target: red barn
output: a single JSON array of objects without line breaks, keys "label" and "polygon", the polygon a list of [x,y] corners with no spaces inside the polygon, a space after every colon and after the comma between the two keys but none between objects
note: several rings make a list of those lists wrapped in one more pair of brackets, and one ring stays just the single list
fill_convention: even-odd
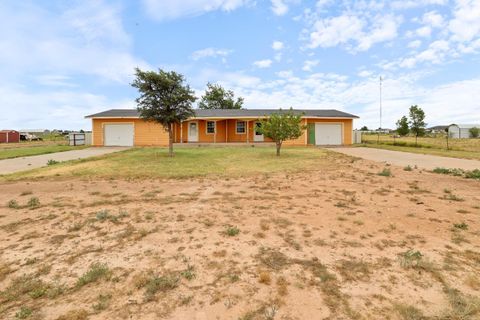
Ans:
[{"label": "red barn", "polygon": [[1,130],[0,133],[0,143],[18,143],[20,140],[20,134],[18,131],[12,130]]}]

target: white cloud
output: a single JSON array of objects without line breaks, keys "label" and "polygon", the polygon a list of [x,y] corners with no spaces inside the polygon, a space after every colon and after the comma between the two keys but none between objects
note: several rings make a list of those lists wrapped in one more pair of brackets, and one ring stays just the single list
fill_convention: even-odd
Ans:
[{"label": "white cloud", "polygon": [[357,40],[359,42],[358,47],[359,50],[362,51],[368,50],[372,45],[386,41],[396,38],[397,34],[397,30],[400,19],[390,15],[383,16],[379,16],[373,19],[374,20],[372,28]]},{"label": "white cloud", "polygon": [[101,111],[109,107],[122,108],[135,108],[135,102],[132,100],[111,100],[105,96],[83,92],[59,90],[43,92],[32,92],[26,88],[15,86],[2,86],[0,89],[0,105],[2,105],[2,113],[0,116],[0,127],[17,129],[24,128],[71,129],[90,129],[91,125],[90,120],[84,119],[84,116]]},{"label": "white cloud", "polygon": [[229,55],[232,51],[233,50],[223,49],[209,48],[205,48],[200,50],[194,51],[191,55],[192,60],[197,60],[205,58],[214,57],[212,58],[221,57],[225,57]]},{"label": "white cloud", "polygon": [[443,16],[434,11],[430,11],[430,12],[425,13],[422,18],[422,23],[429,26],[436,28],[440,28],[443,27],[444,23],[444,21]]},{"label": "white cloud", "polygon": [[414,41],[409,42],[407,46],[410,48],[415,49],[421,46],[422,42],[423,41],[418,40],[414,40]]},{"label": "white cloud", "polygon": [[361,34],[365,23],[357,17],[352,15],[343,15],[341,16],[324,19],[317,21],[314,26],[313,31],[310,35],[310,41],[309,48],[326,47],[333,47],[359,37]]},{"label": "white cloud", "polygon": [[335,17],[317,20],[313,25],[313,29],[310,34],[308,47],[312,48],[323,47],[334,47],[340,45],[346,45],[348,50],[359,51],[365,51],[375,44],[387,41],[392,40],[397,36],[397,29],[402,19],[390,15],[380,16],[376,16],[369,19],[355,15],[348,14],[345,14]]},{"label": "white cloud", "polygon": [[259,60],[254,62],[253,64],[258,68],[269,68],[271,66],[272,62],[273,61],[269,59],[265,59],[263,60]]},{"label": "white cloud", "polygon": [[480,1],[476,0],[458,0],[454,12],[454,18],[449,22],[448,27],[449,30],[452,34],[452,39],[461,42],[470,41],[480,36]]},{"label": "white cloud", "polygon": [[368,70],[363,70],[361,71],[357,74],[358,76],[363,78],[372,76],[373,74],[373,72]]},{"label": "white cloud", "polygon": [[288,11],[289,8],[288,7],[285,0],[271,0],[271,9],[274,14],[280,16],[285,15]]},{"label": "white cloud", "polygon": [[311,72],[315,66],[317,66],[319,64],[319,60],[307,60],[305,61],[304,62],[304,66],[303,64],[302,70],[309,72]]},{"label": "white cloud", "polygon": [[142,0],[147,14],[154,19],[161,21],[166,20],[170,20],[183,17],[188,17],[197,16],[209,12],[219,10],[229,12],[237,9],[250,3],[250,0],[172,0]]},{"label": "white cloud", "polygon": [[282,50],[284,47],[284,43],[280,41],[274,41],[272,45],[272,48],[277,51]]},{"label": "white cloud", "polygon": [[424,26],[415,30],[415,34],[420,37],[430,37],[432,30],[430,26]]},{"label": "white cloud", "polygon": [[414,68],[417,64],[425,62],[433,64],[438,64],[444,61],[447,56],[449,55],[451,50],[449,42],[444,40],[438,40],[431,43],[427,49],[419,53],[409,57],[400,59],[400,60],[394,63],[394,65],[397,65],[402,68]]},{"label": "white cloud", "polygon": [[83,1],[78,6],[74,6],[63,12],[57,13],[45,10],[33,4],[22,3],[19,8],[17,3],[9,4],[0,4],[0,64],[3,75],[48,74],[59,74],[65,75],[74,74],[93,75],[103,79],[121,82],[127,81],[132,78],[133,70],[137,66],[147,68],[148,64],[134,56],[131,52],[131,41],[130,37],[123,28],[118,7],[108,5],[101,1]]},{"label": "white cloud", "polygon": [[448,0],[399,0],[397,1],[392,1],[390,4],[393,9],[398,10],[412,9],[413,8],[422,7],[432,5],[438,5],[440,6],[448,4]]}]

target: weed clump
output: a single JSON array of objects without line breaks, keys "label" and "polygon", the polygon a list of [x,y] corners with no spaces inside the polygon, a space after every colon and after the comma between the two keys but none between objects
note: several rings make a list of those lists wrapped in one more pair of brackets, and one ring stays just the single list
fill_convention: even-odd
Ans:
[{"label": "weed clump", "polygon": [[90,267],[78,280],[76,285],[78,289],[79,288],[82,287],[90,283],[95,282],[103,278],[107,279],[111,276],[111,272],[106,264],[99,263],[95,263],[90,266]]},{"label": "weed clump", "polygon": [[31,197],[27,203],[27,207],[32,208],[30,209],[34,209],[40,207],[40,201],[38,197]]},{"label": "weed clump", "polygon": [[235,226],[230,226],[225,230],[225,234],[228,236],[232,237],[238,235],[240,231],[240,229]]},{"label": "weed clump", "polygon": [[385,168],[380,172],[376,174],[380,176],[388,177],[392,176],[391,170],[389,168]]}]

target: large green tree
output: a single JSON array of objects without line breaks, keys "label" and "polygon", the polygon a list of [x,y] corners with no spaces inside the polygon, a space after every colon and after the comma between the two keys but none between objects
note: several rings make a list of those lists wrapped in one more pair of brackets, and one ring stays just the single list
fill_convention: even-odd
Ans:
[{"label": "large green tree", "polygon": [[410,130],[414,135],[415,133],[415,146],[417,146],[417,142],[418,136],[423,136],[425,133],[426,124],[424,120],[425,118],[425,114],[423,110],[419,107],[416,105],[412,105],[409,110],[409,116],[410,120],[409,122],[410,126]]},{"label": "large green tree", "polygon": [[207,88],[199,103],[199,109],[241,109],[243,105],[243,98],[239,97],[235,100],[233,91],[224,89],[221,85],[217,84],[208,83]]},{"label": "large green tree", "polygon": [[264,119],[260,121],[261,125],[258,131],[265,136],[272,139],[276,144],[276,155],[280,157],[280,151],[283,141],[297,138],[301,136],[306,127],[301,124],[302,118],[301,120],[302,115],[293,113],[292,109],[283,113],[281,109],[278,113],[274,113]]},{"label": "large green tree", "polygon": [[404,116],[396,122],[397,128],[396,127],[396,132],[401,136],[406,136],[409,132],[409,125],[408,118],[405,116]]},{"label": "large green tree", "polygon": [[173,156],[173,124],[183,121],[194,115],[192,104],[196,99],[193,90],[186,84],[183,75],[177,73],[173,71],[167,72],[160,69],[158,72],[150,71],[143,71],[136,67],[135,72],[136,78],[131,85],[139,90],[140,96],[136,100],[137,104],[137,108],[140,113],[140,117],[148,121],[153,121],[161,124],[169,134],[169,156]]}]

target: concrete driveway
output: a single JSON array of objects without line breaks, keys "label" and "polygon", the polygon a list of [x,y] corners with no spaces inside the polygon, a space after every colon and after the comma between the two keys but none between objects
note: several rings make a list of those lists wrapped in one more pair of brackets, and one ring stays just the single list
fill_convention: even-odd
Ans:
[{"label": "concrete driveway", "polygon": [[371,148],[359,147],[353,147],[351,148],[332,148],[330,150],[348,155],[379,162],[383,162],[404,167],[410,165],[429,170],[439,167],[448,168],[458,168],[468,170],[480,169],[480,161],[476,160],[472,160],[446,157],[420,154]]},{"label": "concrete driveway", "polygon": [[63,161],[73,160],[86,158],[103,155],[120,151],[127,150],[127,147],[94,147],[85,149],[68,151],[32,156],[0,160],[0,174],[8,174],[31,169],[43,167],[47,165],[48,160]]}]

